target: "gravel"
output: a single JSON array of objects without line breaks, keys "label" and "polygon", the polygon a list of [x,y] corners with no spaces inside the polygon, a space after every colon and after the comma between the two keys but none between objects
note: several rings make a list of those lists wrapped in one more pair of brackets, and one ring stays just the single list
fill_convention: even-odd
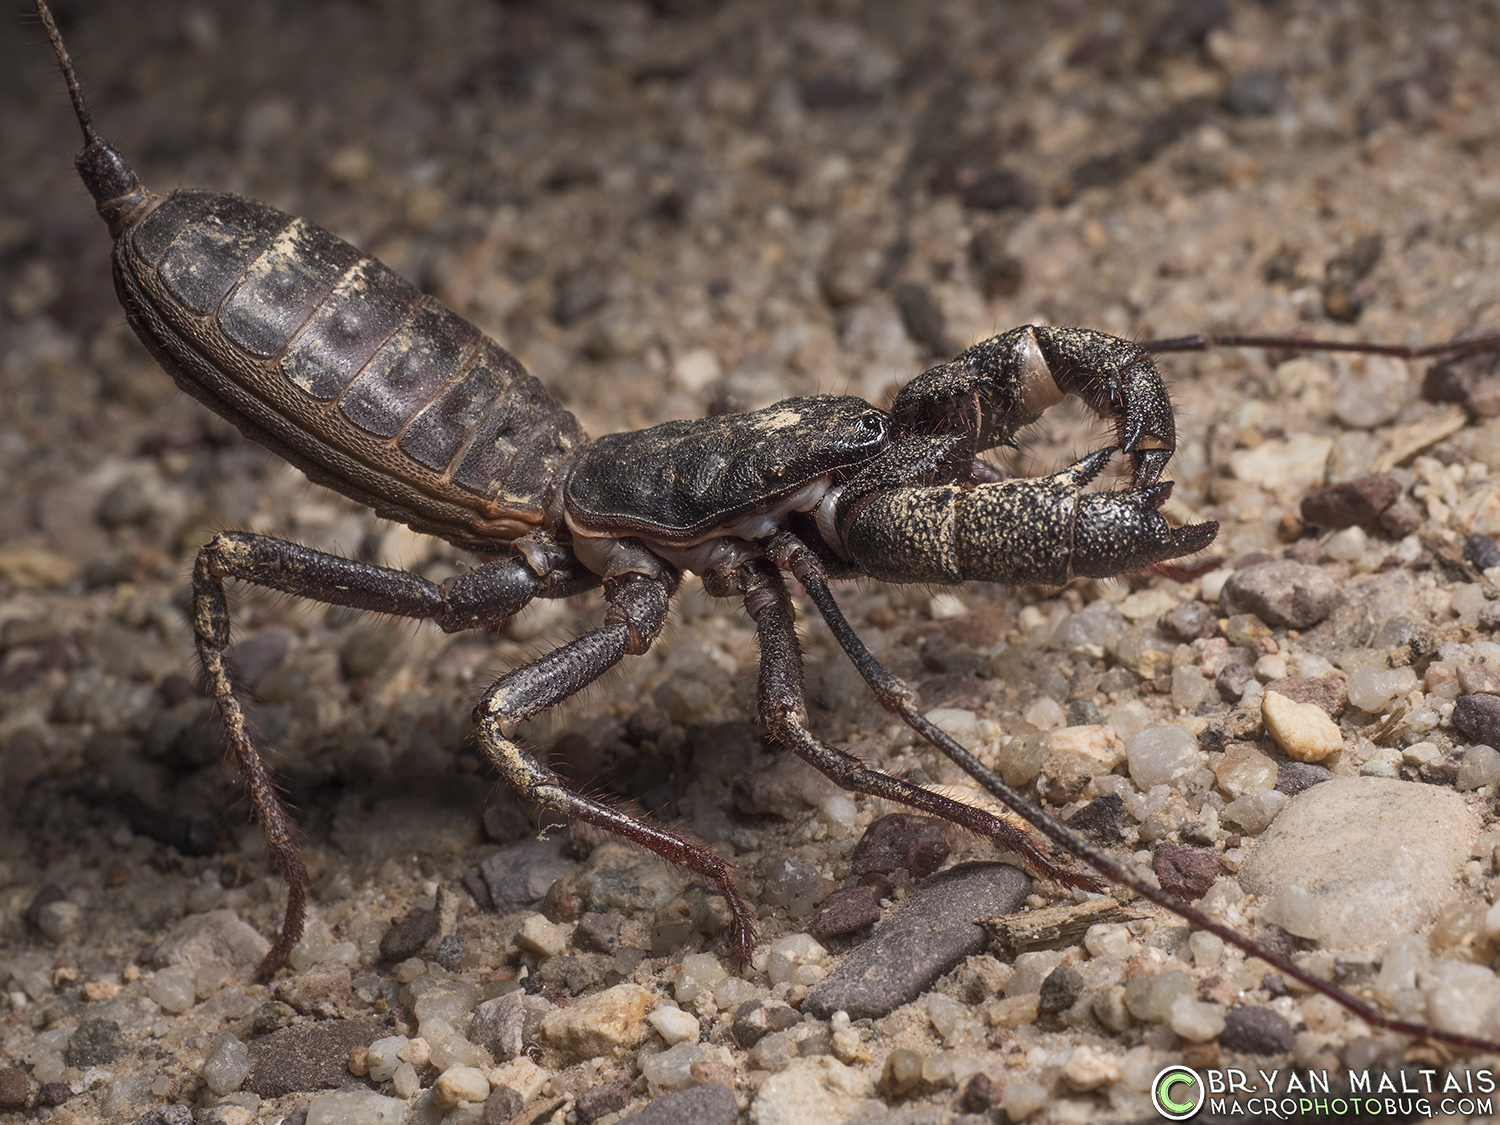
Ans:
[{"label": "gravel", "polygon": [[[467,715],[492,676],[601,622],[595,597],[540,604],[504,629],[456,636],[238,589],[232,664],[297,818],[313,878],[309,939],[270,987],[251,980],[284,904],[202,698],[185,610],[194,549],[220,527],[250,528],[444,580],[474,561],[315,487],[177,393],[129,334],[111,287],[105,234],[68,164],[77,135],[47,53],[30,32],[0,38],[7,204],[0,231],[0,821],[0,1094],[17,1105],[61,1098],[76,1118],[251,1114],[435,1121],[430,1062],[397,1061],[369,1096],[349,1093],[351,1053],[382,1039],[427,1043],[507,1115],[548,1100],[599,1119],[735,1085],[750,1120],[792,1120],[808,1104],[880,1119],[894,1105],[877,1084],[891,1050],[918,1060],[900,1112],[952,1114],[981,1073],[1013,1120],[1049,1105],[1071,1120],[1144,1120],[1150,1075],[1213,1049],[1283,1069],[1318,1052],[1372,1058],[1390,1042],[1251,975],[1233,948],[1208,964],[1144,944],[1175,921],[1154,912],[1059,953],[1084,981],[1067,1011],[1039,1014],[1036,974],[976,944],[952,958],[911,941],[912,984],[869,984],[868,1016],[811,1004],[956,865],[994,859],[991,846],[957,834],[912,844],[861,888],[851,857],[867,828],[901,809],[844,795],[761,737],[754,721],[755,643],[745,615],[688,578],[662,641],[530,728],[525,737],[579,785],[692,830],[727,857],[757,913],[758,960],[736,966],[717,899],[665,864],[539,818],[510,799],[476,750]],[[1092,8],[721,3],[397,6],[110,3],[59,12],[99,124],[152,186],[204,185],[260,196],[350,237],[484,326],[554,388],[592,434],[833,390],[881,400],[935,356],[1016,323],[1081,323],[1134,338],[1255,331],[1425,342],[1495,317],[1494,183],[1484,139],[1499,132],[1494,14],[1481,6],[1287,9],[1248,4]],[[1494,539],[1500,532],[1500,433],[1491,368],[1431,379],[1421,363],[1232,350],[1163,359],[1179,423],[1172,520],[1219,519],[1216,569],[1051,591],[838,585],[837,596],[874,649],[1009,779],[1142,869],[1177,846],[1213,855],[1183,882],[1243,932],[1278,885],[1339,889],[1296,954],[1315,966],[1354,954],[1381,969],[1380,1001],[1497,1037],[1481,1004],[1495,978],[1463,935],[1488,934],[1494,843],[1477,818],[1500,781]],[[819,624],[803,623],[813,729],[875,765],[982,801],[963,776],[882,713]],[[1107,428],[1060,407],[997,459],[1007,472],[1040,473],[1113,439]],[[1316,767],[1290,761],[1262,719],[1272,693],[1326,714]],[[1437,847],[1401,904],[1339,865],[1348,848],[1386,857]],[[680,1094],[648,1089],[645,1064],[668,1046],[649,1015],[666,995],[712,1051],[660,1064]],[[1195,995],[1132,1028],[1122,965],[1139,954],[1146,980],[1183,972]],[[1353,785],[1382,787],[1389,814],[1329,820],[1285,843],[1281,824]],[[620,986],[634,989],[599,1060],[565,1017]],[[1073,902],[1055,887],[1002,868],[1007,910]],[[125,1049],[94,1076],[80,1047],[111,1023]],[[743,1047],[731,1031],[745,1003],[778,1016]],[[1343,903],[1384,923],[1380,934],[1339,929]],[[474,888],[446,933],[438,889]],[[1215,26],[1188,26],[1172,12],[1213,7]]]}]

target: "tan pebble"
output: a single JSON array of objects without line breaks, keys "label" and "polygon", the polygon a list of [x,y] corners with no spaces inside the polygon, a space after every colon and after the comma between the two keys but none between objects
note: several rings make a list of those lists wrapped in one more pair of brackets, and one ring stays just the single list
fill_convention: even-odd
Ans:
[{"label": "tan pebble", "polygon": [[569,927],[554,924],[541,914],[534,914],[524,920],[516,938],[516,943],[521,949],[536,953],[544,957],[556,956],[566,947],[569,935]]},{"label": "tan pebble", "polygon": [[1127,757],[1124,741],[1111,727],[1096,725],[1085,725],[1062,728],[1051,733],[1048,746],[1051,752],[1071,755],[1097,767],[1099,773],[1107,774],[1125,762]]},{"label": "tan pebble", "polygon": [[432,1101],[442,1109],[450,1109],[462,1102],[483,1103],[490,1094],[490,1084],[484,1072],[476,1068],[465,1066],[452,1066],[441,1074],[432,1088]]},{"label": "tan pebble", "polygon": [[121,992],[122,986],[119,982],[108,980],[97,980],[86,983],[82,991],[84,999],[90,1003],[113,998]]},{"label": "tan pebble", "polygon": [[1299,704],[1275,691],[1265,691],[1262,703],[1262,719],[1267,731],[1291,758],[1304,762],[1319,762],[1342,749],[1343,739],[1338,727],[1323,709],[1315,704]]},{"label": "tan pebble", "polygon": [[1079,1046],[1069,1057],[1062,1070],[1062,1076],[1069,1087],[1080,1092],[1095,1090],[1115,1080],[1119,1073],[1119,1065],[1115,1057],[1107,1052],[1098,1051],[1088,1046]]},{"label": "tan pebble", "polygon": [[368,1047],[356,1046],[351,1049],[347,1068],[352,1075],[363,1076],[369,1073],[368,1052]]},{"label": "tan pebble", "polygon": [[656,996],[639,985],[625,983],[617,985],[564,1009],[556,1008],[546,1013],[542,1022],[542,1032],[549,1042],[582,1058],[617,1053],[636,1046],[650,1033],[645,1014]]},{"label": "tan pebble", "polygon": [[520,1094],[524,1103],[531,1102],[550,1078],[548,1072],[524,1055],[491,1069],[486,1075],[491,1087],[507,1086]]},{"label": "tan pebble", "polygon": [[404,1062],[410,1063],[414,1067],[421,1067],[427,1064],[431,1056],[431,1049],[427,1040],[421,1037],[411,1039],[397,1054],[397,1058]]}]

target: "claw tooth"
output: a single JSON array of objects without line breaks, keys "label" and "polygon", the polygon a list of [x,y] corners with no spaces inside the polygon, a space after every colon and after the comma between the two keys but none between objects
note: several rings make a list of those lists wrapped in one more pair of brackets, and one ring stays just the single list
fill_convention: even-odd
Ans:
[{"label": "claw tooth", "polygon": [[1159,508],[1170,496],[1175,486],[1175,481],[1163,481],[1139,490],[1134,494],[1144,506],[1154,509]]}]

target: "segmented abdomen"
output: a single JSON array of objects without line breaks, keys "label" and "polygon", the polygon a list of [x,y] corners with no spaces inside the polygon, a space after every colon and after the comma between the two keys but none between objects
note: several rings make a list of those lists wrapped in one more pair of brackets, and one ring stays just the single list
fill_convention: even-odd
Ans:
[{"label": "segmented abdomen", "polygon": [[412,526],[480,551],[524,534],[548,515],[565,464],[586,440],[577,422],[517,360],[469,323],[382,265],[321,228],[249,199],[205,191],[178,191],[167,197],[116,244],[116,284],[132,322],[180,386],[319,481]]}]

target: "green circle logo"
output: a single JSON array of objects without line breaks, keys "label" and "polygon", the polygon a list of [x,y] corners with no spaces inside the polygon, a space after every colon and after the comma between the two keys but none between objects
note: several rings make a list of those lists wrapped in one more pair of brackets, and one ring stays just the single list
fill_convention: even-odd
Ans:
[{"label": "green circle logo", "polygon": [[1190,1068],[1180,1065],[1166,1067],[1156,1075],[1152,1083],[1151,1092],[1153,1106],[1162,1117],[1175,1121],[1187,1120],[1197,1114],[1203,1102],[1203,1084],[1198,1075]]}]

